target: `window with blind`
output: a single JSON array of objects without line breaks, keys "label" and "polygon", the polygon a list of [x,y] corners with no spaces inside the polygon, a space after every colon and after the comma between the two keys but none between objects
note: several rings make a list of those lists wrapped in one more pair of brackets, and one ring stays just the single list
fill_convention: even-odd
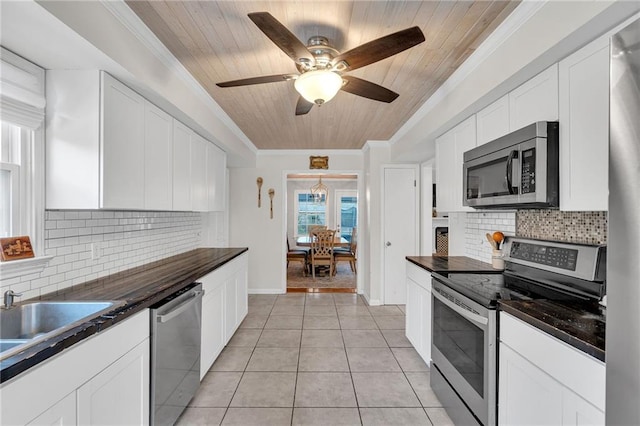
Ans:
[{"label": "window with blind", "polygon": [[45,104],[44,81],[44,70],[36,65],[3,48],[0,63],[0,237],[28,235],[37,254],[43,252],[44,226],[44,111]]}]

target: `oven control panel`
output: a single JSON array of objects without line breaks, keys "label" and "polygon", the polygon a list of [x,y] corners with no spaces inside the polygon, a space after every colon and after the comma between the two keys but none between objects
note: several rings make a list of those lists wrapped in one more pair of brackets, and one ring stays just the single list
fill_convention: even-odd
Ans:
[{"label": "oven control panel", "polygon": [[514,241],[511,246],[510,257],[515,259],[519,259],[539,264],[572,271],[576,270],[578,254],[578,250],[574,249],[534,244]]}]

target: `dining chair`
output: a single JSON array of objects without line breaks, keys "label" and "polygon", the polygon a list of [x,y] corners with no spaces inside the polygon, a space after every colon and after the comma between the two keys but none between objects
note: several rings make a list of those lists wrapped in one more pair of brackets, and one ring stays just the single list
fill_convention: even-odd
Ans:
[{"label": "dining chair", "polygon": [[[351,269],[354,274],[357,272],[356,265],[357,257],[356,259],[357,243],[357,232],[355,226],[352,230],[351,235],[350,244],[348,248],[334,248],[334,264],[337,264],[337,262],[348,261],[350,264]],[[337,274],[337,269],[334,265],[334,274]]]},{"label": "dining chair", "polygon": [[315,232],[323,230],[327,230],[327,226],[325,225],[310,225],[307,227],[308,231],[309,237],[312,237]]},{"label": "dining chair", "polygon": [[313,234],[311,250],[311,266],[313,279],[315,280],[316,267],[321,266],[329,266],[329,276],[331,280],[333,276],[335,267],[333,251],[334,249],[334,240],[336,232],[335,230],[320,230]]},{"label": "dining chair", "polygon": [[303,267],[303,276],[306,276],[307,272],[308,262],[308,251],[300,249],[301,250],[295,249],[291,251],[288,238],[287,236],[287,269],[289,265],[289,262],[293,261],[294,262],[298,262],[302,263]]}]

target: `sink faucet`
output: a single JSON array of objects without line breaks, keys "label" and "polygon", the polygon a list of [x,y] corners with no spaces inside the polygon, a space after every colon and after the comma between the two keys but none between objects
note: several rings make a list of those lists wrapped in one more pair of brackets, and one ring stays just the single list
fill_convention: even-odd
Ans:
[{"label": "sink faucet", "polygon": [[4,294],[4,309],[9,309],[13,306],[14,298],[14,297],[18,297],[22,296],[22,293],[16,293],[12,290],[7,290]]}]

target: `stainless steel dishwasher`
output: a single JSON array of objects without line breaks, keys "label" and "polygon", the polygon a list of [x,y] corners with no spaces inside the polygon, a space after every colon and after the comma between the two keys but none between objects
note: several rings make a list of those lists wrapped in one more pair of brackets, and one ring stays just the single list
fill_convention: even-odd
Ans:
[{"label": "stainless steel dishwasher", "polygon": [[204,291],[200,282],[194,284],[166,298],[151,308],[151,354],[150,425],[173,425],[194,395],[200,384],[200,365],[202,298]]}]

